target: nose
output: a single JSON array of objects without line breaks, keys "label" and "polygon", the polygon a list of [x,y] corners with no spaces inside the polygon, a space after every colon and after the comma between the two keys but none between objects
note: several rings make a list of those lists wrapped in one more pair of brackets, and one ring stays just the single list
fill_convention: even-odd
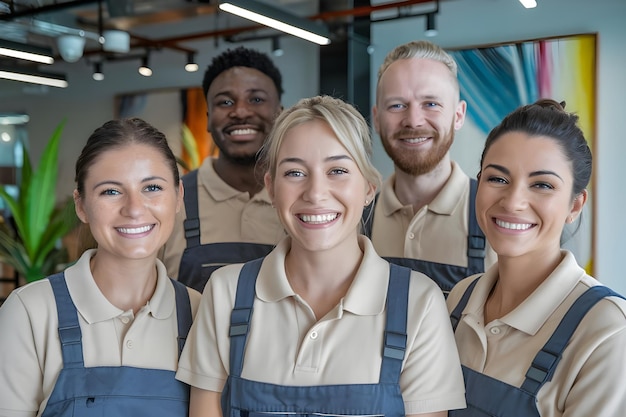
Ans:
[{"label": "nose", "polygon": [[417,105],[409,105],[406,110],[405,115],[404,121],[405,127],[413,128],[423,126],[425,122],[424,111]]},{"label": "nose", "polygon": [[143,212],[145,208],[144,200],[141,193],[135,192],[127,192],[125,196],[125,200],[122,209],[122,215],[133,218],[140,216]]},{"label": "nose", "polygon": [[328,192],[329,187],[328,186],[327,180],[325,175],[316,173],[309,173],[308,179],[305,190],[303,194],[303,199],[308,202],[315,203],[319,202],[324,200]]},{"label": "nose", "polygon": [[523,209],[527,207],[528,200],[526,188],[524,186],[511,184],[511,185],[503,190],[501,195],[500,204],[503,208],[509,212],[515,212]]},{"label": "nose", "polygon": [[252,115],[252,111],[248,102],[244,100],[237,100],[231,108],[230,117],[240,119],[244,119]]}]

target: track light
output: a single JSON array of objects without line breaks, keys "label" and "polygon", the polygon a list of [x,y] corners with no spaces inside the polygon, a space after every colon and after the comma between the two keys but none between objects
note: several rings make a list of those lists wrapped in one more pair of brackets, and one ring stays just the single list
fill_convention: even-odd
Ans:
[{"label": "track light", "polygon": [[199,67],[197,63],[195,61],[195,53],[193,52],[188,52],[187,57],[187,63],[185,66],[185,70],[188,72],[194,72],[198,71]]},{"label": "track light", "polygon": [[62,88],[69,86],[64,74],[47,72],[24,68],[14,68],[6,66],[0,66],[0,78],[5,79],[23,82],[45,85]]},{"label": "track light", "polygon": [[432,37],[437,36],[438,32],[435,25],[435,18],[436,14],[434,13],[429,13],[427,14],[426,15],[426,29],[424,33],[424,35],[428,37]]},{"label": "track light", "polygon": [[520,0],[520,3],[526,8],[534,8],[538,5],[537,4],[536,0]]},{"label": "track light", "polygon": [[148,64],[148,55],[145,55],[142,59],[142,65],[139,67],[138,72],[142,75],[146,77],[148,77],[152,75],[152,71]]},{"label": "track light", "polygon": [[279,37],[273,37],[272,40],[272,54],[277,57],[283,56],[284,52],[284,51],[281,46]]},{"label": "track light", "polygon": [[325,45],[330,44],[330,33],[326,27],[304,18],[299,17],[264,3],[253,0],[226,0],[220,2],[219,7],[222,10],[275,29],[301,38],[320,45]]},{"label": "track light", "polygon": [[99,81],[103,80],[104,79],[104,75],[102,71],[102,63],[98,62],[97,61],[94,65],[94,71],[92,77],[94,80]]},{"label": "track light", "polygon": [[0,40],[0,55],[42,63],[46,64],[50,64],[54,63],[53,52],[51,48],[40,47],[7,40]]}]

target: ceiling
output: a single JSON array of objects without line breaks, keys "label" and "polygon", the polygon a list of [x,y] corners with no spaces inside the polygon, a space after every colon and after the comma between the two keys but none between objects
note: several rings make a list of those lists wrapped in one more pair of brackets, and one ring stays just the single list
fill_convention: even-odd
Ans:
[{"label": "ceiling", "polygon": [[[244,36],[248,39],[268,38],[279,33],[270,29],[262,28],[250,21],[222,12],[217,13],[219,0],[0,0],[0,38],[32,45],[52,48],[57,55],[55,64],[45,67],[52,72],[65,69],[57,44],[58,37],[65,34],[79,35],[86,39],[82,61],[93,62],[130,59],[149,50],[169,50],[184,53],[196,52],[197,40],[226,39]],[[353,3],[359,4],[368,3],[355,0],[259,0],[301,17],[326,23],[335,37],[340,37],[346,27],[357,17],[389,19],[408,17],[423,12],[424,8],[439,4],[434,0],[400,0],[364,6],[352,7]],[[130,51],[125,53],[105,52],[98,41],[102,30],[115,29],[127,32],[130,36]],[[0,56],[0,64],[9,65],[32,66],[36,64]],[[4,89],[5,81],[0,79],[0,90]],[[8,81],[12,84],[24,84]]]}]

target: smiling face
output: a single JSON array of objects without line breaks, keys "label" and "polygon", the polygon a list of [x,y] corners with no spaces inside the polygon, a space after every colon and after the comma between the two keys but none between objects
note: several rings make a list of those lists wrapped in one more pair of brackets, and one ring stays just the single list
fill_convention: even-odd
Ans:
[{"label": "smiling face", "polygon": [[586,199],[586,191],[574,197],[572,191],[573,185],[572,166],[555,140],[544,136],[532,136],[519,132],[509,132],[494,141],[484,157],[476,200],[476,209],[478,221],[490,244],[499,257],[515,257],[528,255],[541,257],[558,256],[560,249],[560,239],[565,223],[573,221],[580,212]]},{"label": "smiling face", "polygon": [[454,138],[454,131],[462,126],[464,122],[466,105],[464,101],[459,101],[458,87],[453,75],[445,64],[431,59],[401,59],[392,63],[381,76],[377,89],[376,105],[373,110],[373,117],[375,128],[386,151],[399,169],[411,175],[420,175],[432,171],[447,155]]},{"label": "smiling face", "polygon": [[376,188],[366,181],[354,160],[341,144],[328,124],[317,119],[294,126],[286,132],[277,155],[277,161],[274,179],[266,173],[265,182],[281,221],[292,239],[292,248],[297,247],[309,251],[320,251],[332,249],[352,248],[357,244],[357,233],[365,201],[371,201]]},{"label": "smiling face", "polygon": [[208,129],[215,143],[221,152],[219,156],[241,164],[254,164],[256,160],[256,155],[266,138],[273,125],[275,119],[281,109],[279,94],[272,79],[258,70],[246,67],[233,67],[223,72],[214,79],[207,92],[208,116]]},{"label": "smiling face", "polygon": [[182,195],[182,184],[176,184],[170,166],[159,151],[150,145],[131,144],[113,148],[100,154],[89,168],[84,183],[83,196],[74,191],[77,214],[81,221],[89,225],[92,235],[98,243],[98,258],[110,256],[117,260],[128,259],[156,258],[158,251],[167,240],[173,229],[176,214],[181,207]]}]

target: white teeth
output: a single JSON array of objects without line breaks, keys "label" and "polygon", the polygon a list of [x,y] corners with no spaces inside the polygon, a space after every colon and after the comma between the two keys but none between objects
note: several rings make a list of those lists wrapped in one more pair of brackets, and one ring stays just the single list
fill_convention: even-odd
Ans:
[{"label": "white teeth", "polygon": [[255,134],[257,131],[253,129],[237,129],[232,131],[231,130],[230,135],[233,136],[242,135],[246,135]]},{"label": "white teeth", "polygon": [[402,140],[410,144],[420,143],[425,141],[429,138],[423,137],[419,137],[421,138],[410,138],[404,139]]},{"label": "white teeth", "polygon": [[496,219],[495,221],[497,225],[501,227],[506,229],[517,230],[526,230],[533,226],[531,225],[533,224],[528,224],[526,223],[522,224],[516,223],[512,223],[506,222]]},{"label": "white teeth", "polygon": [[129,234],[137,234],[144,233],[152,229],[154,225],[147,225],[149,226],[145,226],[137,228],[117,228],[117,229],[120,233]]},{"label": "white teeth", "polygon": [[303,222],[313,224],[321,224],[330,222],[334,220],[338,217],[338,213],[332,213],[334,214],[312,215],[300,215],[300,218]]}]

